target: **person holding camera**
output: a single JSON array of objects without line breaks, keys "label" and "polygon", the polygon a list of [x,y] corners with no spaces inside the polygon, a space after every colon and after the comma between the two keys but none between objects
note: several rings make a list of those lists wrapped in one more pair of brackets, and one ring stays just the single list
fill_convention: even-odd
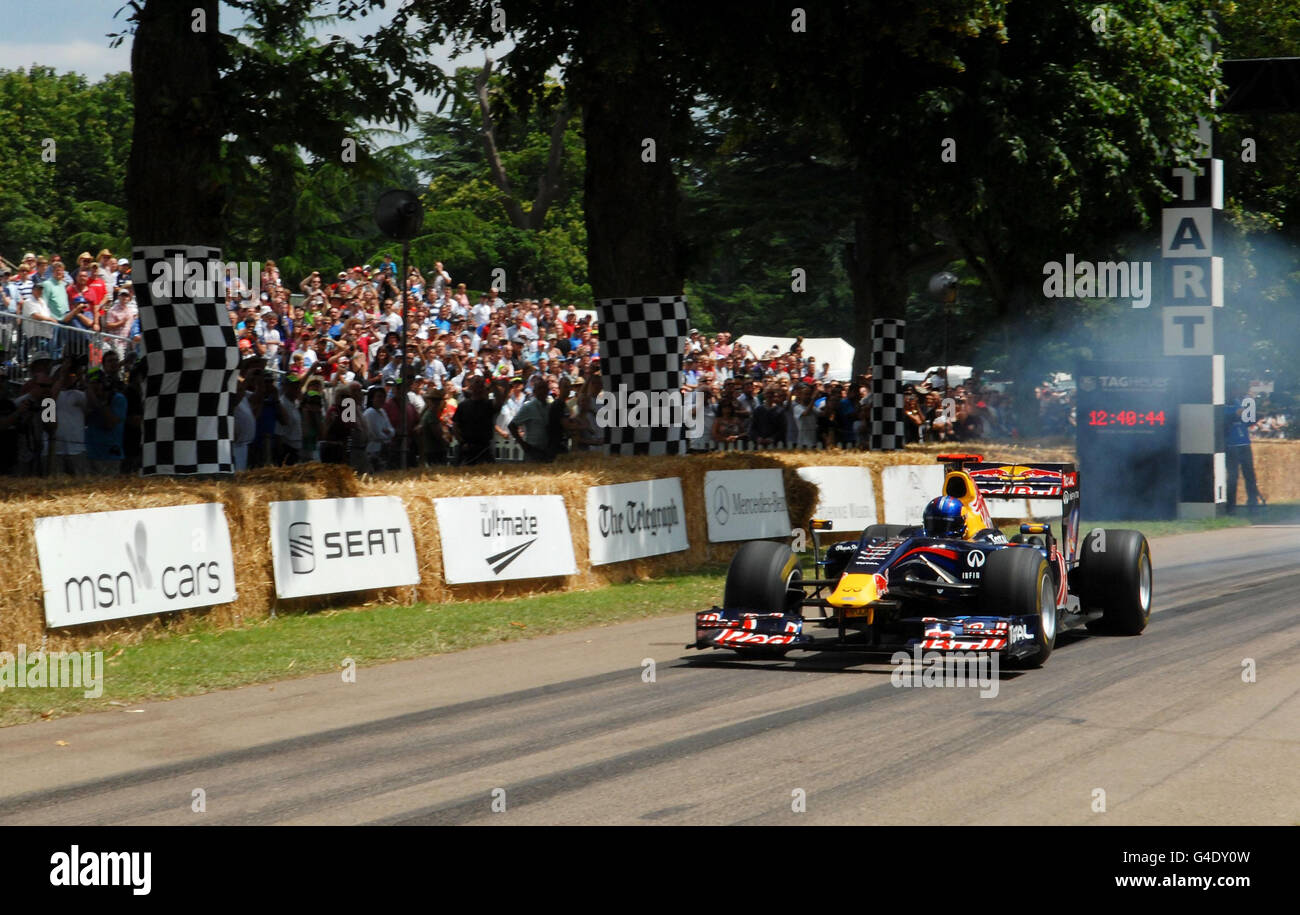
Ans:
[{"label": "person holding camera", "polygon": [[52,392],[55,404],[53,424],[54,430],[53,453],[53,474],[60,476],[87,476],[90,470],[86,449],[86,415],[90,404],[82,386],[86,364],[86,356],[74,358],[70,355],[65,355],[56,377]]}]

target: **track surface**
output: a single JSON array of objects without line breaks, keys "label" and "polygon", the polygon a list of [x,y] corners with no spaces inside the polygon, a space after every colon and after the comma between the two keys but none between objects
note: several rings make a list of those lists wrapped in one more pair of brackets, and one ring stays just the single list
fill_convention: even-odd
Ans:
[{"label": "track surface", "polygon": [[[995,698],[970,688],[894,688],[889,665],[817,655],[778,662],[731,662],[729,653],[683,651],[691,632],[689,615],[609,627],[359,670],[355,685],[330,675],[141,706],[143,713],[109,712],[0,730],[0,824],[547,824],[551,823],[780,824],[1300,824],[1300,526],[1260,527],[1153,540],[1156,611],[1146,634],[1133,638],[1065,634],[1043,670],[1002,675]],[[642,681],[644,658],[657,660],[655,683]],[[505,812],[492,813],[493,790],[505,789]],[[205,791],[206,813],[191,811],[195,788]],[[1256,663],[1257,683],[1241,679],[1246,657]],[[1106,812],[1094,812],[1094,789],[1105,790]],[[792,812],[796,788],[805,795],[806,812]]]}]

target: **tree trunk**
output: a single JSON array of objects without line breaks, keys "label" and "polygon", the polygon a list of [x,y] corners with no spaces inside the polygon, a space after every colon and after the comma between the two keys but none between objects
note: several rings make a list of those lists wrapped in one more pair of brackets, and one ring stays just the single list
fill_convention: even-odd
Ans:
[{"label": "tree trunk", "polygon": [[[218,245],[222,238],[223,185],[217,172],[223,119],[220,112],[218,85],[218,0],[196,0],[182,4],[161,0],[147,0],[139,14],[131,52],[134,101],[132,146],[125,181],[129,230],[135,244],[191,244]],[[195,10],[205,14],[204,30],[196,32]]]},{"label": "tree trunk", "polygon": [[680,295],[685,282],[677,222],[678,190],[673,167],[673,103],[672,76],[650,37],[645,34],[635,4],[597,4],[591,15],[604,20],[589,30],[575,71],[583,112],[586,153],[585,204],[588,245],[588,274],[594,298]]},{"label": "tree trunk", "polygon": [[854,304],[851,343],[855,349],[852,371],[855,376],[870,371],[872,357],[872,321],[877,318],[904,318],[907,298],[907,276],[908,254],[906,243],[909,236],[906,204],[891,199],[884,194],[879,194],[864,202],[854,222],[854,239],[848,269]]}]

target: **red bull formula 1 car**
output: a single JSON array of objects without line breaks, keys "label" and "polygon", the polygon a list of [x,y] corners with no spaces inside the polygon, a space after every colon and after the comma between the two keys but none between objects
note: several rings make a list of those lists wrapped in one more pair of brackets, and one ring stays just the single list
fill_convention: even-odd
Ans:
[{"label": "red bull formula 1 car", "polygon": [[[930,503],[921,526],[879,524],[868,527],[858,539],[821,547],[820,537],[832,528],[829,521],[810,521],[814,575],[805,579],[798,556],[784,542],[750,541],[734,557],[727,575],[723,605],[697,614],[694,648],[731,649],[742,657],[773,658],[793,649],[867,651],[915,650],[996,652],[1008,667],[1038,667],[1050,656],[1060,630],[1086,625],[1135,636],[1146,627],[1151,610],[1152,578],[1149,544],[1136,530],[1094,529],[1080,542],[1078,472],[1071,463],[986,463],[980,454],[940,454],[946,469],[942,494]],[[984,498],[1059,500],[1062,511],[1059,537],[1049,523],[1027,522],[1009,539],[995,527]]]}]

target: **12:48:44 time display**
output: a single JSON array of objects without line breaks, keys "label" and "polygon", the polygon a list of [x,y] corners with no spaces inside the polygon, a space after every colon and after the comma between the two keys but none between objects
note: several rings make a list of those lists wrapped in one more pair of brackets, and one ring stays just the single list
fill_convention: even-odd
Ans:
[{"label": "12:48:44 time display", "polygon": [[1087,425],[1100,427],[1111,426],[1131,427],[1152,426],[1165,426],[1165,411],[1137,411],[1133,410],[1112,412],[1103,410],[1090,410]]}]

